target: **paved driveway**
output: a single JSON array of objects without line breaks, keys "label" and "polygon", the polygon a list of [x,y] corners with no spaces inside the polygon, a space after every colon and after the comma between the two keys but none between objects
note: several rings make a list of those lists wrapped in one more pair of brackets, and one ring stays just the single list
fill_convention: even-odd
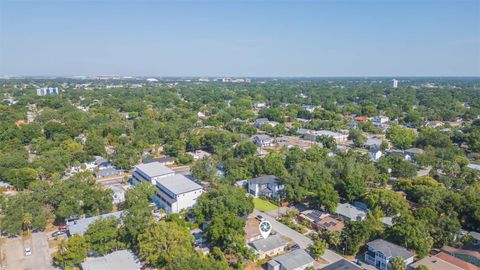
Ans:
[{"label": "paved driveway", "polygon": [[[5,254],[5,260],[2,264],[9,270],[51,270],[55,268],[51,264],[50,251],[48,246],[47,237],[44,232],[39,232],[37,233],[33,233],[29,239],[23,241],[22,237],[6,238],[5,242],[2,246],[2,253]],[[30,247],[32,251],[32,255],[28,256],[24,255],[24,247]]]},{"label": "paved driveway", "polygon": [[[267,214],[254,209],[251,215],[255,216],[257,215],[261,215],[272,224],[272,230],[276,231],[277,233],[282,235],[291,239],[299,245],[302,249],[306,249],[310,244],[314,244],[312,240],[304,235],[298,232],[279,222],[273,217]],[[322,258],[330,263],[333,263],[343,258],[343,257],[331,250],[327,249],[322,257]]]}]

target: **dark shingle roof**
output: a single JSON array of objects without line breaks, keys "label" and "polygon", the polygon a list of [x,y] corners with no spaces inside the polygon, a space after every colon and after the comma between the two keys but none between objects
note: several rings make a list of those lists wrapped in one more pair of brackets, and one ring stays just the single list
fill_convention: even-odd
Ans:
[{"label": "dark shingle roof", "polygon": [[270,183],[278,184],[282,184],[283,182],[282,180],[273,175],[264,175],[266,176],[262,176],[249,180],[250,184],[261,184],[259,185],[268,184],[272,184]]}]

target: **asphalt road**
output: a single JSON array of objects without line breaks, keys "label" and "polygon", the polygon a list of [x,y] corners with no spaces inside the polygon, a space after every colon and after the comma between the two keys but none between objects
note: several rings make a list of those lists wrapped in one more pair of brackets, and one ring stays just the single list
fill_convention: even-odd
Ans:
[{"label": "asphalt road", "polygon": [[[310,244],[314,244],[312,240],[304,235],[298,232],[279,222],[273,217],[265,213],[261,212],[256,209],[255,208],[251,215],[255,216],[257,215],[261,215],[272,224],[272,230],[276,231],[279,234],[291,239],[299,245],[302,249],[306,249]],[[343,257],[331,250],[327,249],[322,257],[322,258],[330,263],[333,263],[337,261],[342,259]]]},{"label": "asphalt road", "polygon": [[[53,270],[54,268],[51,264],[50,251],[48,245],[46,233],[41,232],[32,234],[30,239],[24,241],[21,237],[9,238],[5,239],[5,244],[2,245],[2,251],[5,255],[5,260],[2,264],[9,270]],[[32,249],[32,253],[29,257],[24,255],[24,248],[28,246]]]}]

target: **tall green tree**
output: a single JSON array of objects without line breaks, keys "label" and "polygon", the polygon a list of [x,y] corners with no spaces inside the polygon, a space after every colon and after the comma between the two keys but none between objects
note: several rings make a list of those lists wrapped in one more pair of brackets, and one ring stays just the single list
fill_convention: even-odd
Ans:
[{"label": "tall green tree", "polygon": [[87,251],[88,253],[89,246],[84,237],[76,234],[67,240],[62,240],[58,246],[55,254],[54,255],[54,260],[56,265],[62,267],[66,269],[72,269],[73,267],[82,263],[87,256]]},{"label": "tall green tree", "polygon": [[180,226],[174,222],[159,221],[148,228],[138,237],[139,244],[138,245],[140,258],[153,267],[164,267],[173,262],[176,258],[193,256],[194,251],[192,243],[194,239],[187,228]]}]

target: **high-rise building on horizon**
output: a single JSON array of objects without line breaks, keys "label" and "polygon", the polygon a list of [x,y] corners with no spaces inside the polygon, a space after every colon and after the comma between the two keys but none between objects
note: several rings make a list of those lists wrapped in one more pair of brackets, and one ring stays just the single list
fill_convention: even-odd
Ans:
[{"label": "high-rise building on horizon", "polygon": [[37,96],[42,96],[54,94],[59,94],[58,87],[46,87],[44,88],[38,88],[37,91]]},{"label": "high-rise building on horizon", "polygon": [[392,82],[393,88],[398,88],[398,80],[397,79],[393,79]]}]

